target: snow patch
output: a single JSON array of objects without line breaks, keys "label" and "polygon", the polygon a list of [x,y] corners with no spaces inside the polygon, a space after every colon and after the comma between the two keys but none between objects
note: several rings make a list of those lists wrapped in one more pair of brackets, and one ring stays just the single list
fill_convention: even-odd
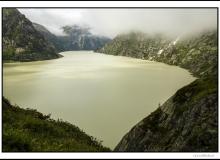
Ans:
[{"label": "snow patch", "polygon": [[163,49],[159,50],[157,54],[160,55],[163,51]]},{"label": "snow patch", "polygon": [[174,45],[178,42],[179,38],[178,36],[177,39],[173,42],[173,46]]}]

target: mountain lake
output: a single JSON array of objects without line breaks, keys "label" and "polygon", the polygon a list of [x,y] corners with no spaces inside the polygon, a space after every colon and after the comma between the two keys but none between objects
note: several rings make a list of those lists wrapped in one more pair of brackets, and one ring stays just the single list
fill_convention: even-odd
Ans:
[{"label": "mountain lake", "polygon": [[90,51],[68,51],[61,53],[64,57],[57,59],[43,61],[29,62],[3,63],[3,95],[10,100],[12,104],[16,104],[24,108],[33,108],[45,114],[51,114],[51,118],[67,121],[77,126],[88,134],[97,138],[98,140],[103,141],[103,145],[114,149],[124,135],[137,123],[152,112],[161,105],[179,89],[196,79],[186,70],[179,67],[157,62],[125,57],[101,54]]}]

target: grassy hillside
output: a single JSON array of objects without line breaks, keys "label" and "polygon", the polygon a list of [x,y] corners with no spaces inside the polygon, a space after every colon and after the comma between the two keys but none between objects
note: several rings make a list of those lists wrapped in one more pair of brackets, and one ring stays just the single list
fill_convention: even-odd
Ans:
[{"label": "grassy hillside", "polygon": [[15,106],[11,105],[9,101],[3,97],[2,101],[3,111],[3,152],[36,152],[40,151],[41,152],[48,151],[85,152],[110,151],[110,149],[103,146],[97,139],[93,137],[88,135],[77,127],[67,122],[59,120],[55,120],[51,119],[49,115],[44,115],[36,110],[30,109],[23,109],[15,105]]}]

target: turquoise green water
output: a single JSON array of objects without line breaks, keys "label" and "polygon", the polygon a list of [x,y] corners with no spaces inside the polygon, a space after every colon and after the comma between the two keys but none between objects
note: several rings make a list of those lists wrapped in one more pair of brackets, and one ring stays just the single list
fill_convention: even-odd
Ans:
[{"label": "turquoise green water", "polygon": [[51,113],[53,118],[59,118],[77,125],[87,133],[103,141],[103,145],[114,148],[123,136],[138,122],[157,108],[159,103],[161,104],[182,87],[193,81],[195,78],[191,76],[189,72],[176,66],[171,66],[161,63],[153,62],[144,60],[93,53],[92,51],[70,51],[61,53],[65,57],[58,59],[45,61],[35,62],[16,63],[4,64],[3,69],[3,95],[9,99],[13,103],[15,103],[25,108],[33,108],[38,110],[43,113],[47,114]]}]

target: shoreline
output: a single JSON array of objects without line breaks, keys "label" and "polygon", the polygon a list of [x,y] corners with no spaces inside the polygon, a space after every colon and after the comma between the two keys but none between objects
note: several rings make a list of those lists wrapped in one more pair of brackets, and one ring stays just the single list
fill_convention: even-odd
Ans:
[{"label": "shoreline", "polygon": [[58,57],[47,59],[37,60],[33,60],[21,61],[7,60],[3,60],[2,58],[2,64],[6,64],[17,63],[22,63],[35,62],[39,62],[43,61],[41,62],[46,61],[58,59],[64,57],[64,56],[58,53],[57,54]]}]

